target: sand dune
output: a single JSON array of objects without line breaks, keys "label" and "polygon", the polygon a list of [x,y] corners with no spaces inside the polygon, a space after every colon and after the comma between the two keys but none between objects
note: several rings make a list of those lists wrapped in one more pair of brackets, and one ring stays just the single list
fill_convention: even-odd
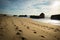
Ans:
[{"label": "sand dune", "polygon": [[44,23],[37,22],[32,20],[29,18],[22,18],[14,17],[4,16],[0,16],[0,40],[60,40],[60,26],[53,25]]}]

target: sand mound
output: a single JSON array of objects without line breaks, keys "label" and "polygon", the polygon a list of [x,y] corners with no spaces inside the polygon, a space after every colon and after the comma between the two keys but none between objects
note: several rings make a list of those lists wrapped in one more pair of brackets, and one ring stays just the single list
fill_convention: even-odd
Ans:
[{"label": "sand mound", "polygon": [[54,25],[48,24],[37,22],[34,21],[28,18],[24,18],[12,17],[4,16],[2,17],[1,15],[0,20],[0,40],[60,40],[60,26],[56,26]]}]

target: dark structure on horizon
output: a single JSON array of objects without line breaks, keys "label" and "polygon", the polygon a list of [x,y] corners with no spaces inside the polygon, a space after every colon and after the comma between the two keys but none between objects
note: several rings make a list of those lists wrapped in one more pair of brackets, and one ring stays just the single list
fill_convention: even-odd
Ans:
[{"label": "dark structure on horizon", "polygon": [[5,13],[3,16],[7,16]]},{"label": "dark structure on horizon", "polygon": [[8,16],[5,14],[0,14],[0,16]]},{"label": "dark structure on horizon", "polygon": [[53,15],[52,14],[51,19],[57,20],[60,20],[60,14],[56,14],[58,15]]},{"label": "dark structure on horizon", "polygon": [[17,17],[17,15],[12,15],[15,17]]},{"label": "dark structure on horizon", "polygon": [[45,18],[45,14],[43,13],[42,12],[39,16],[31,15],[30,18],[38,19],[41,18]]},{"label": "dark structure on horizon", "polygon": [[43,13],[42,12],[39,16],[41,17],[39,18],[45,18],[45,14]]},{"label": "dark structure on horizon", "polygon": [[27,17],[27,15],[20,15],[17,17]]}]

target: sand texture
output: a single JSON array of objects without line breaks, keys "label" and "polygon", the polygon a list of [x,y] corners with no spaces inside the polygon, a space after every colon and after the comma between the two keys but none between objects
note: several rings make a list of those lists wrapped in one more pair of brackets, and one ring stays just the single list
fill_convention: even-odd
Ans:
[{"label": "sand texture", "polygon": [[44,23],[37,22],[33,20],[32,20],[29,18],[24,18],[14,17],[4,16],[0,16],[0,40],[60,40],[60,26],[53,25]]}]

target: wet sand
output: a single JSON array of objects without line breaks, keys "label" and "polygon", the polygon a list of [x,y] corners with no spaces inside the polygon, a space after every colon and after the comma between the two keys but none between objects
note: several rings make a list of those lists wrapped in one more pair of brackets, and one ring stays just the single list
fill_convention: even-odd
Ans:
[{"label": "wet sand", "polygon": [[29,18],[24,18],[14,17],[4,16],[0,16],[0,40],[60,40],[60,26],[53,25],[45,23],[39,22],[32,20]]}]

